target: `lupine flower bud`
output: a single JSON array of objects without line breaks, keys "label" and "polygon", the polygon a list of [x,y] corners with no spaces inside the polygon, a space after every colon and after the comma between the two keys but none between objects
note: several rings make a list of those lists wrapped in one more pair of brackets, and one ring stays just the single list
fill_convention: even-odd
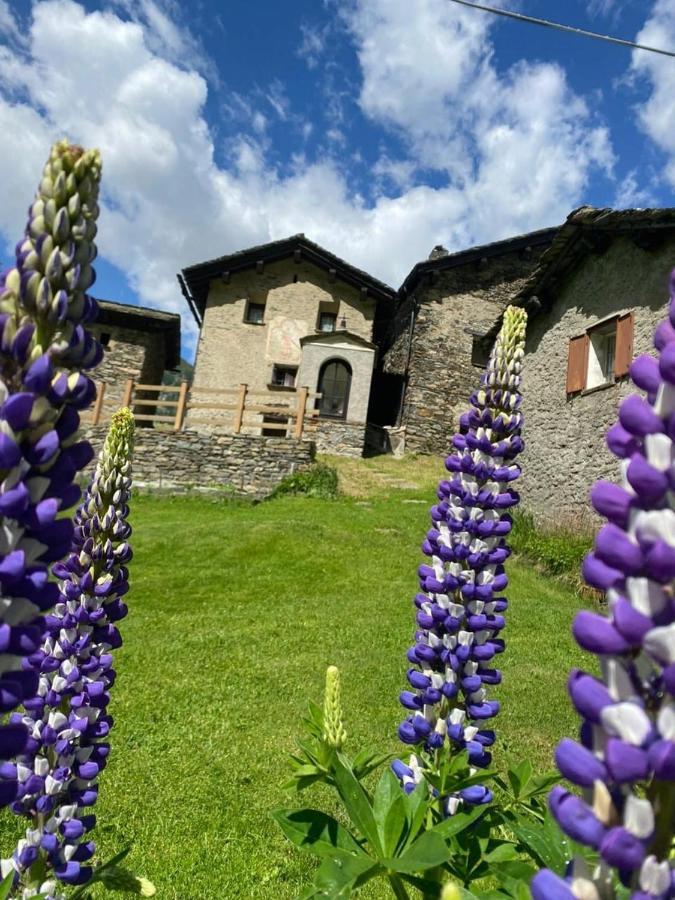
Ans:
[{"label": "lupine flower bud", "polygon": [[127,521],[130,492],[134,421],[128,408],[115,413],[92,480],[75,517],[71,552],[64,562],[55,563],[53,571],[59,580],[60,600],[45,618],[46,633],[42,642],[27,660],[39,683],[33,697],[25,700],[23,714],[15,713],[12,720],[29,728],[30,746],[17,759],[18,798],[10,809],[32,819],[25,838],[36,851],[25,854],[22,841],[11,858],[3,861],[4,868],[13,867],[17,874],[17,890],[34,888],[47,870],[65,884],[85,884],[91,876],[91,867],[85,864],[92,856],[96,845],[86,837],[97,821],[90,811],[97,799],[99,774],[105,767],[110,749],[106,739],[113,722],[107,711],[109,692],[115,679],[111,651],[122,643],[115,623],[128,613],[122,598],[128,591],[128,562],[132,556],[128,541],[131,529]]},{"label": "lupine flower bud", "polygon": [[[675,871],[671,854],[674,831],[675,775],[675,516],[674,472],[675,396],[673,389],[675,331],[668,320],[657,327],[654,342],[659,358],[637,357],[629,371],[636,385],[647,392],[647,399],[635,396],[624,399],[619,411],[619,422],[608,433],[609,448],[623,461],[621,487],[600,481],[591,493],[594,508],[611,521],[599,531],[594,550],[584,561],[583,574],[590,585],[606,592],[608,615],[581,610],[573,624],[573,633],[580,646],[599,657],[602,682],[578,670],[570,676],[569,689],[573,704],[582,717],[581,744],[567,737],[558,746],[555,760],[563,776],[582,789],[582,798],[556,786],[549,797],[550,810],[565,834],[599,853],[599,866],[580,877],[578,859],[565,879],[545,870],[536,875],[531,885],[533,900],[568,900],[589,896],[615,900],[617,881],[627,888],[633,900],[663,900],[675,896]],[[669,315],[675,322],[675,297],[671,297]],[[670,283],[675,289],[675,272]]]},{"label": "lupine flower bud", "polygon": [[334,666],[328,666],[326,673],[326,683],[324,703],[324,729],[323,738],[326,743],[337,750],[341,749],[346,739],[346,732],[342,720],[343,714],[341,700],[340,675],[338,668]]},{"label": "lupine flower bud", "polygon": [[[511,484],[521,473],[514,461],[521,449],[520,372],[524,349],[526,314],[521,308],[509,307],[478,390],[471,398],[472,408],[460,418],[460,430],[452,440],[453,449],[445,463],[450,477],[438,485],[438,504],[431,508],[431,527],[421,548],[431,564],[419,566],[420,591],[414,599],[417,626],[414,645],[408,650],[410,690],[400,694],[401,705],[412,712],[398,729],[401,741],[418,748],[415,769],[397,760],[393,767],[404,786],[418,782],[433,753],[446,749],[465,750],[472,767],[487,767],[491,758],[487,748],[494,744],[495,734],[484,726],[499,710],[499,703],[489,698],[489,687],[500,683],[502,674],[489,663],[505,647],[500,635],[508,602],[502,593],[508,582],[503,565],[510,553],[505,539],[512,527],[509,511],[520,499]],[[479,785],[440,801],[449,815],[462,803],[479,804],[490,802],[492,793]]]},{"label": "lupine flower bud", "polygon": [[[95,252],[91,241],[62,235],[65,227],[56,216],[72,195],[82,193],[87,199],[88,230],[93,238],[97,211],[95,199],[100,171],[98,154],[62,142],[54,146],[46,172],[50,180],[48,194],[44,177],[31,210],[24,238],[17,247],[15,267],[0,275],[0,513],[2,529],[0,552],[0,713],[7,713],[35,694],[39,680],[32,668],[21,669],[21,659],[37,651],[42,633],[39,616],[56,602],[59,588],[48,580],[48,565],[66,555],[72,536],[72,523],[60,514],[81,497],[75,476],[92,459],[91,447],[79,438],[79,411],[88,405],[94,394],[93,383],[77,369],[97,363],[93,340],[80,323],[94,311],[93,301],[85,300],[80,287],[72,291],[67,282],[71,256],[93,259]],[[12,719],[0,725],[0,765],[31,745],[24,727]],[[17,777],[11,766],[0,766],[0,807],[17,798]],[[69,310],[67,327],[51,321],[48,311],[52,297]],[[61,352],[77,329],[88,351],[78,356]]]},{"label": "lupine flower bud", "polygon": [[461,900],[461,896],[459,888],[457,884],[448,882],[442,888],[440,900]]}]

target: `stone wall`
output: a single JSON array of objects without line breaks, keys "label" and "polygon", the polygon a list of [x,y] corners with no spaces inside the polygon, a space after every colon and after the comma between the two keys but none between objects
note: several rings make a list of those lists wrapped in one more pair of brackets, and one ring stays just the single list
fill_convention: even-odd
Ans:
[{"label": "stone wall", "polygon": [[627,377],[612,384],[567,397],[566,380],[569,341],[606,316],[635,310],[634,355],[653,351],[652,338],[654,328],[665,315],[669,275],[675,256],[675,241],[671,237],[659,250],[646,252],[626,238],[618,238],[603,255],[590,255],[565,283],[552,307],[532,318],[529,324],[523,372],[523,407],[525,422],[523,433],[526,449],[520,460],[524,471],[519,486],[524,505],[541,520],[581,522],[589,518],[588,491],[597,478],[618,481],[619,463],[606,448],[603,434],[615,422],[619,401],[636,390]]},{"label": "stone wall", "polygon": [[[435,283],[418,288],[415,299],[419,306],[414,325],[407,380],[400,424],[406,427],[406,452],[441,453],[446,451],[458,419],[476,385],[481,369],[472,364],[472,332],[487,331],[532,271],[545,247],[537,247],[526,255],[516,251],[439,271]],[[397,311],[395,328],[383,361],[384,373],[404,374],[408,355],[411,314],[414,300],[408,298]]]},{"label": "stone wall", "polygon": [[362,457],[364,448],[366,427],[365,422],[342,422],[324,419],[319,421],[312,435],[317,452],[336,455],[355,457]]},{"label": "stone wall", "polygon": [[[161,332],[144,332],[111,325],[103,324],[92,326],[92,331],[100,341],[102,335],[108,335],[102,361],[93,374],[95,382],[105,382],[104,406],[103,413],[107,419],[121,404],[125,383],[128,379],[147,384],[161,384],[164,372],[165,348],[165,338]],[[136,397],[140,399],[153,396],[147,392],[137,392]],[[145,407],[142,411],[146,414],[155,413],[155,407]],[[139,426],[147,424],[138,422]]]},{"label": "stone wall", "polygon": [[[211,489],[231,490],[233,494],[257,498],[266,497],[285,476],[310,467],[314,457],[314,444],[309,441],[232,434],[206,435],[191,431],[173,433],[147,428],[136,432],[133,468],[135,486],[170,490]],[[85,434],[98,452],[102,446],[107,428],[98,426],[85,429]]]}]

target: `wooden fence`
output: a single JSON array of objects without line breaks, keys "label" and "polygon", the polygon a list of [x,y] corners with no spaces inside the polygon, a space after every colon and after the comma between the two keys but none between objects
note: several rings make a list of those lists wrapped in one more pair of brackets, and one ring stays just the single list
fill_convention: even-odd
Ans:
[{"label": "wooden fence", "polygon": [[[83,417],[84,424],[97,425],[106,422],[113,411],[121,406],[130,407],[136,421],[157,424],[176,433],[182,431],[187,423],[189,427],[206,425],[233,433],[257,431],[274,436],[300,438],[316,426],[318,411],[312,407],[321,394],[311,392],[305,387],[277,392],[272,390],[253,390],[243,383],[234,388],[191,388],[187,381],[177,385],[149,385],[129,379],[125,382],[121,397],[112,398],[105,382],[97,382],[97,395],[91,413]],[[170,412],[156,413],[157,408]]]}]

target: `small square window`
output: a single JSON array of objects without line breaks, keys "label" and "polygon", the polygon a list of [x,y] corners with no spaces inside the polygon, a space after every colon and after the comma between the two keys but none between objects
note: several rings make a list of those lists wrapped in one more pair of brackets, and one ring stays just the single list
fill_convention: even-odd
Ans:
[{"label": "small square window", "polygon": [[327,312],[321,312],[319,316],[319,331],[325,333],[330,333],[336,330],[337,315],[335,313]]},{"label": "small square window", "polygon": [[472,341],[471,362],[473,366],[483,369],[486,367],[490,356],[490,350],[482,336],[474,335]]},{"label": "small square window", "polygon": [[250,302],[248,302],[245,314],[244,322],[250,324],[255,324],[260,325],[264,324],[264,320],[265,304]]},{"label": "small square window", "polygon": [[291,367],[275,365],[272,372],[272,385],[280,387],[295,387],[295,383],[297,374],[297,367]]},{"label": "small square window", "polygon": [[106,332],[101,332],[99,336],[99,341],[102,347],[107,348],[109,347],[111,336],[111,334]]}]

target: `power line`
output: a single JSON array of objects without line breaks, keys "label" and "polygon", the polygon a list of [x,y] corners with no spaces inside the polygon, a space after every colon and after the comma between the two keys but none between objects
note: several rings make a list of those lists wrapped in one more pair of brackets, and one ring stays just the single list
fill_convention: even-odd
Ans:
[{"label": "power line", "polygon": [[570,26],[548,20],[533,17],[507,10],[483,5],[469,0],[450,0],[452,2],[501,16],[518,20],[583,36],[636,49],[647,51],[675,58],[675,52],[649,46],[583,29]]}]

